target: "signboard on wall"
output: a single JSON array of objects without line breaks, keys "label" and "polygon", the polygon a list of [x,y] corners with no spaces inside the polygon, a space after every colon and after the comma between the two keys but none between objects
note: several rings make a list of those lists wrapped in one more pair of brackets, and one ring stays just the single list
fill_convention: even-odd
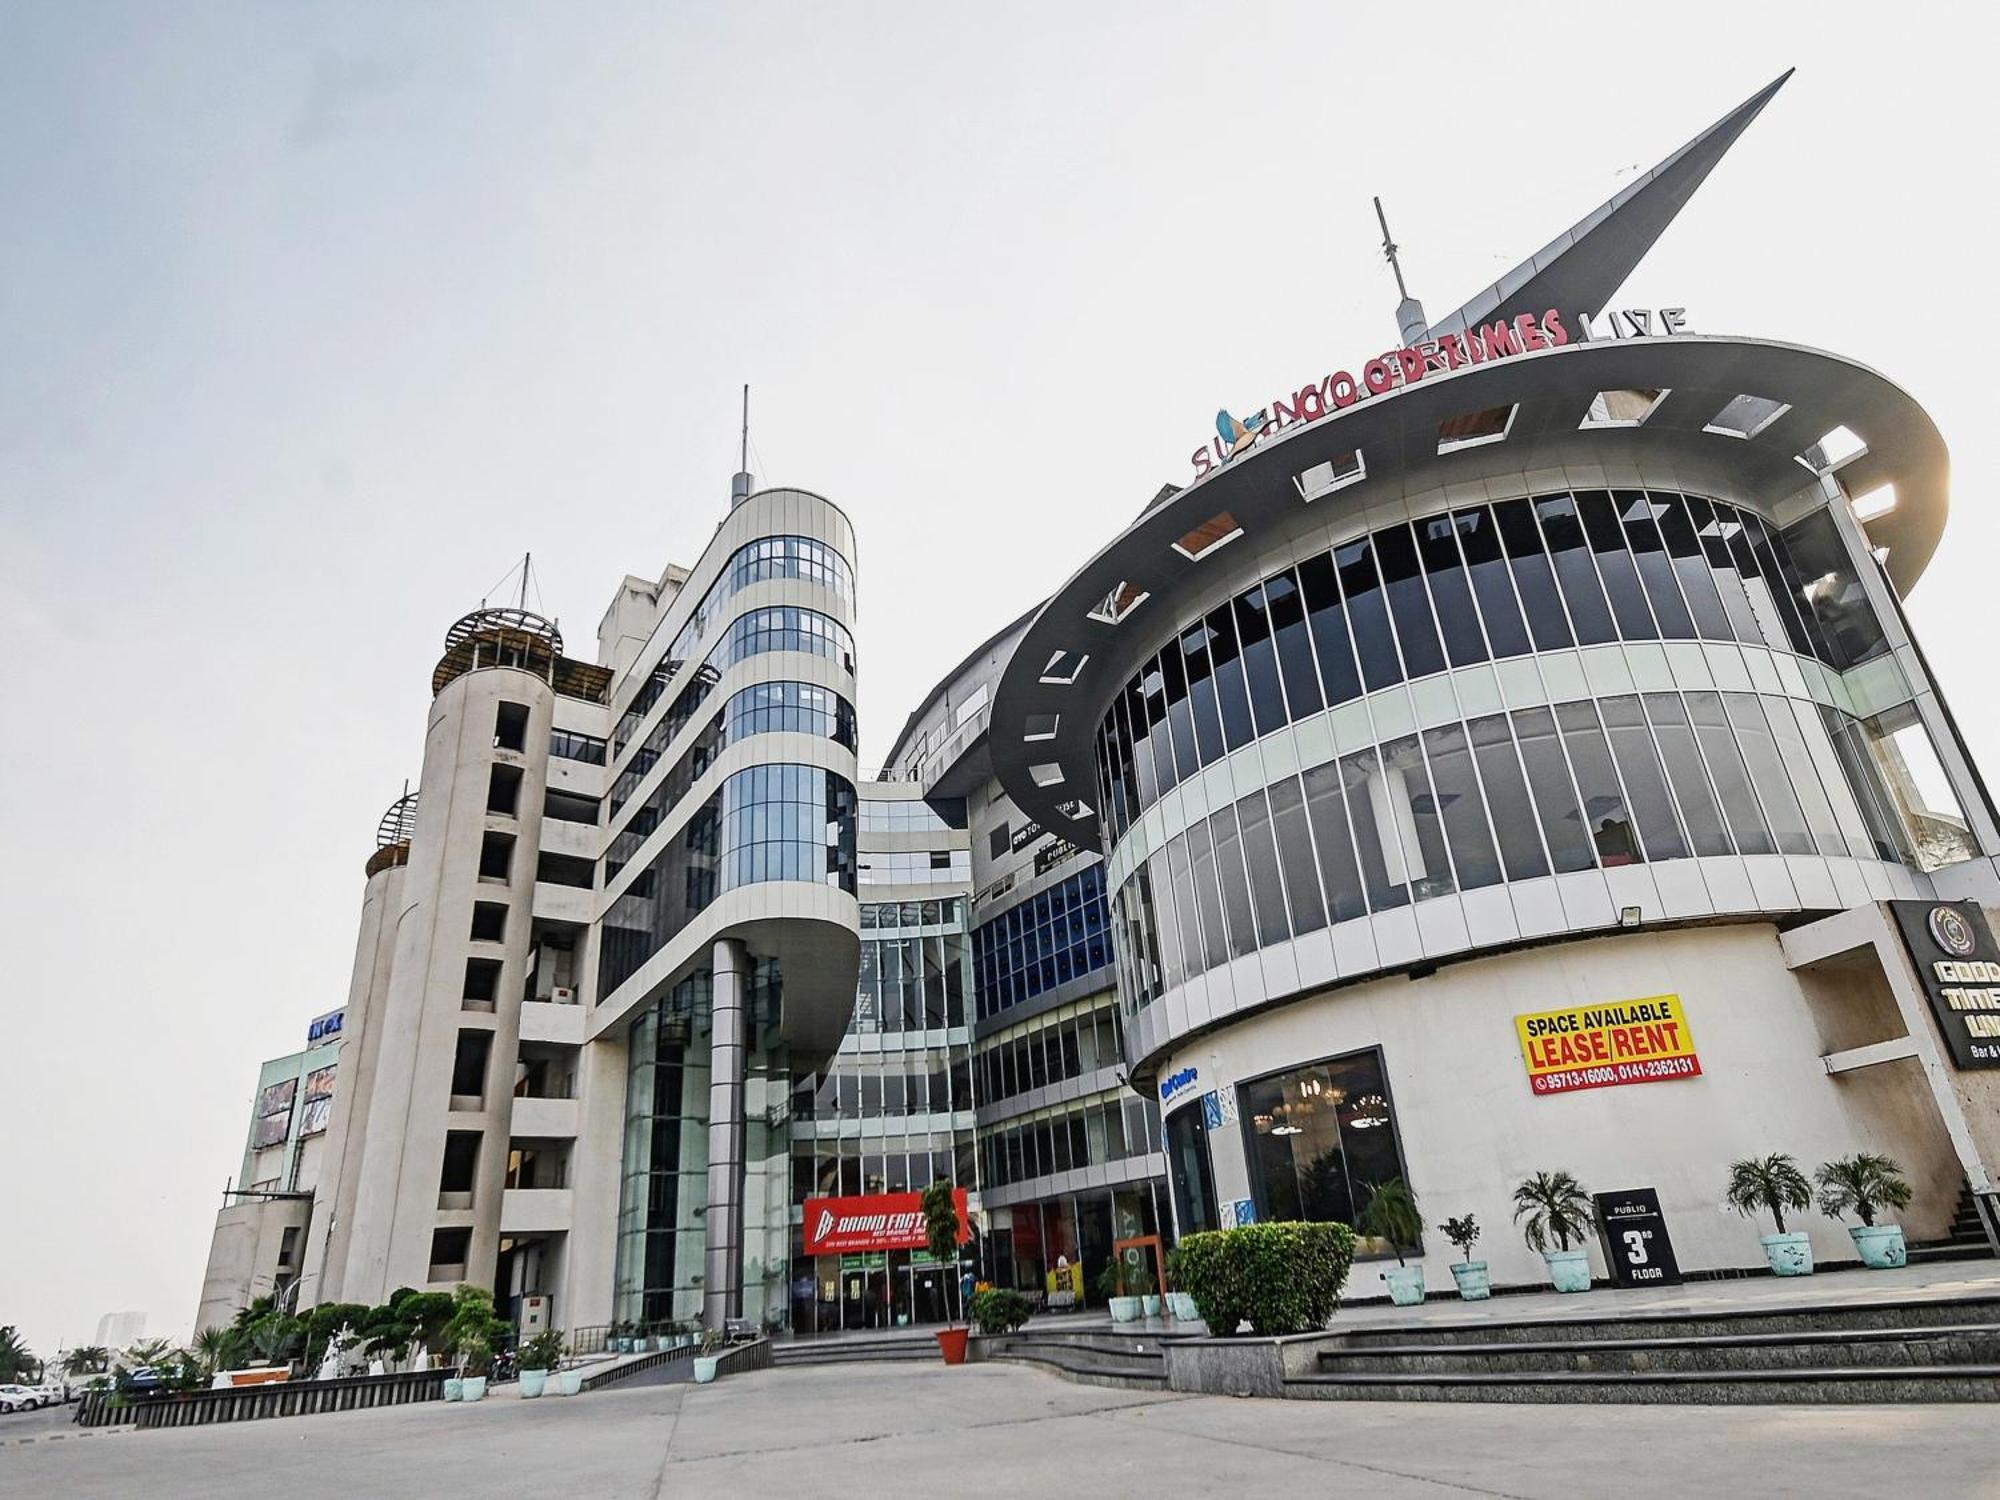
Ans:
[{"label": "signboard on wall", "polygon": [[[860,1253],[924,1248],[928,1244],[920,1192],[808,1198],[803,1207],[803,1253],[807,1255]],[[960,1224],[959,1244],[966,1244],[971,1237],[967,1191],[960,1187],[953,1190]]]},{"label": "signboard on wall", "polygon": [[1978,902],[1892,901],[1890,905],[1929,1002],[1933,1018],[1953,1062],[1960,1069],[2000,1068],[2000,953]]},{"label": "signboard on wall", "polygon": [[1622,1287],[1677,1285],[1683,1281],[1655,1190],[1650,1187],[1593,1195],[1603,1236],[1606,1262],[1615,1283]]},{"label": "signboard on wall", "polygon": [[1667,1081],[1701,1075],[1702,1069],[1678,995],[1664,995],[1515,1016],[1517,1032],[1533,1093],[1539,1096],[1612,1086]]}]

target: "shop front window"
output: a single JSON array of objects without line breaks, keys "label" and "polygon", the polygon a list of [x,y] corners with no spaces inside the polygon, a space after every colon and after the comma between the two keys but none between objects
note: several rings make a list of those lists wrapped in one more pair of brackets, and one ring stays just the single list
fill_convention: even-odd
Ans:
[{"label": "shop front window", "polygon": [[1379,1050],[1369,1049],[1249,1082],[1239,1087],[1240,1112],[1245,1133],[1253,1202],[1259,1222],[1297,1220],[1354,1224],[1377,1186],[1403,1175],[1399,1134]]},{"label": "shop front window", "polygon": [[1198,1100],[1166,1117],[1168,1174],[1178,1232],[1182,1236],[1219,1227],[1219,1219],[1202,1104]]}]

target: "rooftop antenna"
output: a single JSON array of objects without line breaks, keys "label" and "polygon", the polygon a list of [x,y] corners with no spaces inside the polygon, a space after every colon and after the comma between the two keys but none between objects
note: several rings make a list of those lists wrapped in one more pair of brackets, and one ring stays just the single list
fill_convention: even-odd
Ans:
[{"label": "rooftop antenna", "polygon": [[1400,336],[1407,347],[1422,340],[1428,326],[1422,304],[1408,293],[1398,258],[1398,247],[1392,239],[1380,197],[1372,199],[1382,232],[1385,257],[1394,275],[1401,300],[1396,313]]},{"label": "rooftop antenna", "polygon": [[521,571],[520,597],[519,608],[524,614],[526,611],[532,553],[524,551],[524,558]]},{"label": "rooftop antenna", "polygon": [[748,498],[754,486],[754,478],[748,469],[748,436],[749,386],[746,382],[742,389],[742,418],[739,469],[732,479],[731,494],[731,509],[735,508]]}]

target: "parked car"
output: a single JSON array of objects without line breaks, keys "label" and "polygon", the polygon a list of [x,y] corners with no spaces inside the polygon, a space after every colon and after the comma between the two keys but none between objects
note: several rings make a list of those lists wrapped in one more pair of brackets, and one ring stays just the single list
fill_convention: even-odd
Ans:
[{"label": "parked car", "polygon": [[42,1388],[28,1387],[16,1384],[0,1384],[0,1412],[10,1412],[18,1410],[33,1410],[53,1403],[60,1398]]}]

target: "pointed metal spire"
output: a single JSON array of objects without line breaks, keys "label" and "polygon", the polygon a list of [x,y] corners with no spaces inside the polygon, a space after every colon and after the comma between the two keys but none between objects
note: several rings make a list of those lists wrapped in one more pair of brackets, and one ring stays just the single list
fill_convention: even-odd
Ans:
[{"label": "pointed metal spire", "polygon": [[1554,307],[1572,315],[1598,315],[1733,143],[1796,70],[1790,69],[1460,308],[1425,330],[1427,338]]},{"label": "pointed metal spire", "polygon": [[1423,337],[1426,324],[1422,303],[1408,293],[1398,256],[1399,247],[1395,244],[1389,230],[1380,197],[1376,196],[1373,200],[1383,237],[1383,251],[1395,277],[1400,299],[1397,314],[1399,333],[1406,345],[1415,343]]}]

